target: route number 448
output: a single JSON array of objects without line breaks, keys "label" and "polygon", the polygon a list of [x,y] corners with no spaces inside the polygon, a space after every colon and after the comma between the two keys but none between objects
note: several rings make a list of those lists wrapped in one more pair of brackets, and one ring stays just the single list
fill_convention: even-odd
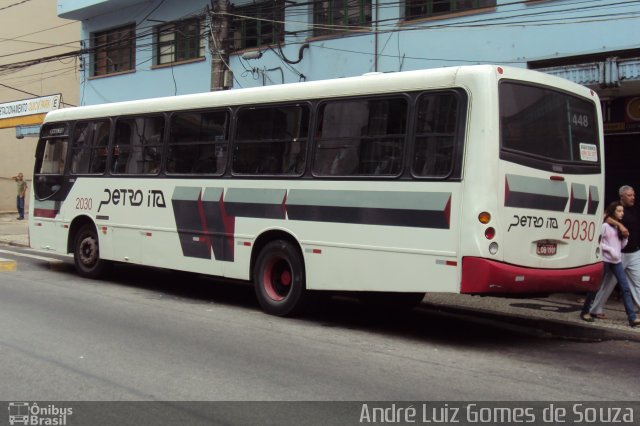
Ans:
[{"label": "route number 448", "polygon": [[582,127],[586,128],[589,127],[589,116],[585,114],[573,114],[572,119],[572,124],[577,127]]},{"label": "route number 448", "polygon": [[593,241],[595,236],[596,226],[594,222],[590,221],[565,219],[564,223],[565,229],[563,236],[563,240],[570,240]]}]

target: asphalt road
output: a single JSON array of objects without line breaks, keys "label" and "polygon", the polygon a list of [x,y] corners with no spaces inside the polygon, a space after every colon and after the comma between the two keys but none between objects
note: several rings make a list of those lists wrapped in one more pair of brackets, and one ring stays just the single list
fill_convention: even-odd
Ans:
[{"label": "asphalt road", "polygon": [[640,400],[640,343],[624,341],[584,342],[538,336],[468,316],[453,316],[425,308],[399,314],[372,311],[344,297],[322,303],[317,310],[300,318],[278,318],[261,313],[250,286],[221,282],[199,276],[123,265],[117,266],[107,279],[94,281],[77,278],[69,262],[51,265],[45,260],[3,253],[2,257],[17,259],[17,271],[0,273],[0,400],[134,401],[525,401]]}]

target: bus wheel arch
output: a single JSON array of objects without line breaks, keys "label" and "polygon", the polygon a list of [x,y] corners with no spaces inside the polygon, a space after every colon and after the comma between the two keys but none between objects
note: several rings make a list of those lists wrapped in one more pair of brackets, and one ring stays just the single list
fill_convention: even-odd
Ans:
[{"label": "bus wheel arch", "polygon": [[88,278],[98,278],[104,271],[107,262],[100,257],[99,238],[96,226],[91,219],[85,216],[75,218],[70,227],[68,242],[68,252],[73,252],[75,267],[79,275]]},{"label": "bus wheel arch", "polygon": [[306,289],[306,278],[304,258],[301,247],[293,236],[283,231],[269,231],[259,236],[254,245],[251,261],[251,275],[257,299],[264,311],[270,314],[281,316],[290,316],[302,312],[308,298],[308,293]]},{"label": "bus wheel arch", "polygon": [[76,236],[79,230],[85,226],[91,225],[96,228],[93,221],[90,217],[83,215],[74,218],[69,227],[67,242],[67,253],[72,253],[74,252]]}]

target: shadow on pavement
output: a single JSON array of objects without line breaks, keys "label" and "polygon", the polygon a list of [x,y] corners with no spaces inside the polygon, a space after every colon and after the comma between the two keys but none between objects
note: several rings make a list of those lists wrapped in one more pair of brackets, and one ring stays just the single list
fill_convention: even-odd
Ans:
[{"label": "shadow on pavement", "polygon": [[[549,339],[554,337],[540,328],[535,320],[528,324],[516,324],[507,317],[502,318],[476,314],[473,310],[467,309],[456,310],[436,305],[430,305],[428,295],[425,303],[413,309],[397,310],[372,307],[362,303],[350,293],[334,293],[330,295],[322,293],[316,297],[312,306],[305,314],[288,320],[313,323],[325,327],[333,327],[379,333],[425,342],[468,347],[482,347],[524,344],[530,344],[532,340]],[[148,297],[156,299],[165,298],[193,304],[206,304],[211,303],[255,311],[261,311],[251,284],[212,278],[197,274],[123,264],[114,264],[103,280],[90,282],[99,284],[118,285],[149,291]],[[67,262],[56,268],[60,272],[76,277],[73,265]]]}]

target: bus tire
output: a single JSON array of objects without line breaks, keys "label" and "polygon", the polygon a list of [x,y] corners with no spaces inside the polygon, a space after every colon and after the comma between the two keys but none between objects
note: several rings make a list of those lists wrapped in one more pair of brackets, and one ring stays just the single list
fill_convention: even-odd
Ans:
[{"label": "bus tire", "polygon": [[298,248],[290,242],[283,240],[275,240],[265,245],[259,253],[255,263],[253,276],[256,296],[263,310],[270,314],[280,316],[289,316],[301,312],[307,298],[304,262],[301,254]]},{"label": "bus tire", "polygon": [[84,225],[78,232],[75,237],[74,244],[74,261],[75,267],[79,275],[83,277],[95,279],[102,275],[106,265],[106,261],[100,258],[99,247],[99,241],[97,233],[93,225]]}]

